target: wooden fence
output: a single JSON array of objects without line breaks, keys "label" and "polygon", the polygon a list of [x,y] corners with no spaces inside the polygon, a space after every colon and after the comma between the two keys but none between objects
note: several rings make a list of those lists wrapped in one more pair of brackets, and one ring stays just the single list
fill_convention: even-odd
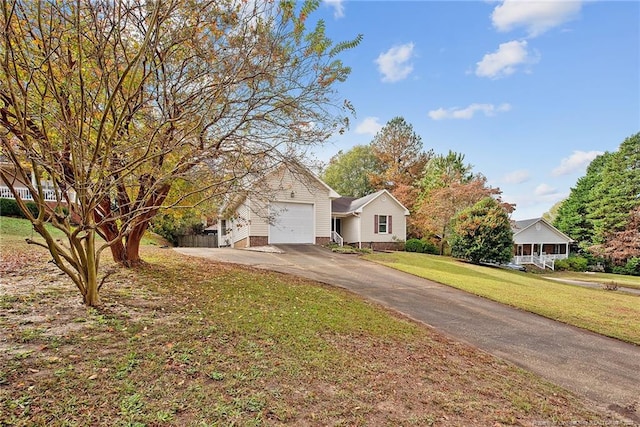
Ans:
[{"label": "wooden fence", "polygon": [[208,235],[187,235],[178,237],[178,247],[199,247],[218,248],[218,236],[214,234]]}]

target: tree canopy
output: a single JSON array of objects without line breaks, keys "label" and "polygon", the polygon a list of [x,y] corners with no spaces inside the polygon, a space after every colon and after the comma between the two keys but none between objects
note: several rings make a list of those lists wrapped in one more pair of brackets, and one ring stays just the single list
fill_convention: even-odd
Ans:
[{"label": "tree canopy", "polygon": [[509,261],[513,254],[513,234],[507,212],[501,204],[491,197],[486,197],[472,206],[458,213],[453,221],[452,250],[452,256],[478,263],[482,262],[505,263]]},{"label": "tree canopy", "polygon": [[[2,154],[13,166],[0,172],[1,178],[12,188],[17,179],[27,185],[40,212],[38,216],[31,215],[17,190],[13,193],[19,205],[42,237],[56,264],[75,282],[88,305],[97,304],[97,276],[100,253],[109,247],[115,260],[127,266],[139,262],[139,242],[151,219],[165,203],[174,183],[186,180],[189,191],[172,201],[202,193],[209,197],[225,194],[241,185],[252,186],[257,182],[250,179],[282,162],[301,159],[309,145],[320,143],[344,126],[351,106],[338,98],[334,85],[346,79],[350,71],[338,58],[341,51],[356,46],[361,38],[335,44],[325,36],[323,20],[307,29],[308,16],[320,5],[317,1],[252,2],[191,0],[161,2],[106,0],[72,2],[7,0],[1,2],[0,85],[0,121]],[[42,224],[48,220],[67,235],[65,243],[54,240]],[[45,201],[46,192],[52,192],[69,210],[69,216]],[[97,243],[96,233],[106,242]]]},{"label": "tree canopy", "polygon": [[357,145],[346,152],[340,151],[330,159],[329,163],[323,172],[321,177],[326,183],[340,194],[344,196],[355,197],[362,197],[376,191],[375,187],[371,184],[370,175],[381,173],[380,161],[374,154],[370,145]]},{"label": "tree canopy", "polygon": [[[426,163],[421,181],[419,197],[415,203],[413,225],[425,235],[437,235],[440,245],[440,253],[445,254],[445,248],[449,243],[452,219],[461,211],[472,206],[487,196],[499,197],[502,191],[498,188],[493,188],[488,185],[485,176],[473,172],[473,165],[464,163],[464,154],[450,151],[445,155],[437,155],[433,157]],[[513,210],[513,205],[503,204],[510,214]]]},{"label": "tree canopy", "polygon": [[413,126],[405,121],[403,117],[394,117],[373,138],[371,145],[373,152],[382,166],[382,170],[371,175],[371,183],[377,189],[387,189],[405,206],[410,207],[415,199],[417,188],[416,183],[422,175],[423,169],[426,163],[432,155],[432,151],[424,152],[421,137],[413,130]]},{"label": "tree canopy", "polygon": [[640,250],[633,249],[633,245],[621,251],[619,238],[624,237],[625,241],[632,238],[635,213],[640,205],[640,132],[625,139],[617,151],[599,156],[593,160],[587,169],[586,175],[580,178],[568,197],[559,208],[554,224],[560,230],[579,242],[581,248],[609,257],[617,263],[625,263],[622,254],[629,257],[640,257]]}]

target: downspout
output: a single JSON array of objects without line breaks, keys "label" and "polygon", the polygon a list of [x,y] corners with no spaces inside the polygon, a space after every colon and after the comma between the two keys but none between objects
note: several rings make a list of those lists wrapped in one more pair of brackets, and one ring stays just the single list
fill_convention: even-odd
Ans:
[{"label": "downspout", "polygon": [[361,218],[359,215],[355,214],[353,214],[357,217],[358,223],[358,246],[360,250],[362,247],[362,239]]}]

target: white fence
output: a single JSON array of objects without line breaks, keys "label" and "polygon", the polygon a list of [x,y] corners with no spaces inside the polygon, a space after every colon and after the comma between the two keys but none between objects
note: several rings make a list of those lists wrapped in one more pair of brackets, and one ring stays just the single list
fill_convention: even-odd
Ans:
[{"label": "white fence", "polygon": [[538,256],[539,255],[516,256],[513,259],[513,263],[520,265],[527,264],[533,264],[542,269],[549,268],[554,271],[555,265],[555,260],[560,259],[567,259],[569,254],[545,254]]},{"label": "white fence", "polygon": [[[65,201],[65,199],[61,197],[59,198],[56,197],[56,190],[44,188],[43,191],[44,201],[50,202]],[[25,188],[15,188],[16,191],[21,199],[26,200],[33,200],[33,197],[29,189]],[[4,186],[0,186],[0,198],[5,198],[14,199],[14,195],[8,187]],[[70,198],[73,203],[75,200],[75,194],[70,193]]]}]

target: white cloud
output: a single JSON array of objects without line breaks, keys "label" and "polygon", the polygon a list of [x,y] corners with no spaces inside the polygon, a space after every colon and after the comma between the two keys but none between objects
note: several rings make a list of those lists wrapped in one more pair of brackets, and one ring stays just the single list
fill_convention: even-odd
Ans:
[{"label": "white cloud", "polygon": [[502,178],[502,181],[508,184],[518,184],[523,183],[529,180],[531,176],[529,171],[523,169],[521,170],[517,170],[507,174]]},{"label": "white cloud", "polygon": [[325,3],[330,6],[334,9],[334,18],[338,19],[344,17],[344,7],[343,0],[324,0],[324,4]]},{"label": "white cloud", "polygon": [[535,188],[534,193],[535,196],[550,196],[554,195],[558,193],[558,191],[556,188],[552,187],[548,184],[542,183]]},{"label": "white cloud", "polygon": [[362,122],[358,124],[355,130],[356,134],[364,134],[375,135],[383,126],[379,121],[379,117],[366,117]]},{"label": "white cloud", "polygon": [[524,0],[505,0],[495,8],[492,14],[492,19],[493,25],[497,30],[505,32],[520,27],[524,27],[528,32],[530,37],[535,37],[549,30],[575,18],[580,12],[582,5],[582,1],[578,0],[559,1],[557,0],[538,0],[534,1]]},{"label": "white cloud", "polygon": [[598,156],[604,153],[600,151],[591,151],[587,152],[583,151],[574,151],[571,156],[562,159],[559,166],[552,171],[552,176],[557,176],[566,175],[577,171],[584,170],[591,162],[594,159]]},{"label": "white cloud", "polygon": [[[503,193],[503,200],[516,205],[516,209],[511,218],[518,220],[541,217],[546,212],[557,202],[566,198],[568,194],[564,194],[558,191],[545,195],[535,195],[530,192],[520,190],[512,194]],[[540,187],[543,192],[545,187]]]},{"label": "white cloud", "polygon": [[532,55],[527,49],[527,41],[522,41],[512,41],[500,44],[497,52],[485,54],[482,60],[477,63],[476,71],[476,75],[480,77],[499,78],[507,76],[514,73],[519,65],[533,64],[539,61],[539,55]]},{"label": "white cloud", "polygon": [[496,107],[492,104],[483,104],[475,103],[463,108],[459,108],[455,107],[447,109],[441,108],[434,110],[428,112],[429,117],[434,120],[453,119],[471,119],[478,112],[482,112],[486,116],[493,116],[498,112],[505,112],[511,110],[511,105],[507,103],[504,103]]},{"label": "white cloud", "polygon": [[413,66],[409,61],[413,58],[414,44],[410,42],[406,44],[392,47],[388,51],[381,53],[375,61],[378,66],[378,69],[383,76],[382,81],[385,82],[395,82],[406,78],[413,71]]}]

